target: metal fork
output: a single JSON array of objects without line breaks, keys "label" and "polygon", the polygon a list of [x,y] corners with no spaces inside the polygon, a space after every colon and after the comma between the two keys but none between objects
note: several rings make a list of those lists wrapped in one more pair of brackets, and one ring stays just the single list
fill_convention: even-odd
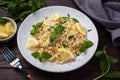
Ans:
[{"label": "metal fork", "polygon": [[16,57],[10,49],[5,45],[0,45],[0,52],[1,52],[3,56],[7,61],[13,68],[17,68],[21,70],[27,77],[29,80],[33,80],[33,79],[29,73],[25,71],[25,70],[21,64],[20,59]]}]

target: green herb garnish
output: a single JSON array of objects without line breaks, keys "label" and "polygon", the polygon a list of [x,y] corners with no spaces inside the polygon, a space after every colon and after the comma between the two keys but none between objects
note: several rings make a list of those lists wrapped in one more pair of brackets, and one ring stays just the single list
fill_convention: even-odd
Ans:
[{"label": "green herb garnish", "polygon": [[4,18],[0,18],[0,24],[4,24],[8,22],[9,22],[9,20]]},{"label": "green herb garnish", "polygon": [[68,12],[67,16],[70,18],[70,14]]},{"label": "green herb garnish", "polygon": [[107,54],[106,50],[106,46],[101,50],[97,51],[95,55],[96,55],[97,58],[100,58],[100,65],[101,75],[94,79],[94,80],[98,80],[102,78],[103,77],[116,78],[120,78],[120,71],[110,71],[111,64],[114,64],[118,62],[118,59],[112,57]]},{"label": "green herb garnish", "polygon": [[31,30],[30,34],[33,35],[35,34],[38,28],[42,26],[43,22],[38,22],[40,23],[35,23],[37,24],[33,25],[33,29]]},{"label": "green herb garnish", "polygon": [[68,46],[64,44],[64,43],[62,44],[65,49],[66,47]]},{"label": "green herb garnish", "polygon": [[69,13],[68,12],[67,17],[65,16],[62,17],[63,19],[68,20],[72,19],[73,21],[79,23],[79,21],[75,18],[71,18]]},{"label": "green herb garnish", "polygon": [[73,18],[71,18],[72,20],[78,23],[80,22],[76,19],[74,18]]},{"label": "green herb garnish", "polygon": [[35,11],[46,6],[45,1],[46,0],[0,0],[0,6],[3,7],[7,8],[7,12],[8,12],[7,16],[14,19],[16,21],[22,21],[26,16]]},{"label": "green herb garnish", "polygon": [[89,40],[86,40],[83,44],[81,48],[80,47],[80,52],[85,52],[86,50],[87,49],[92,46],[93,46],[93,42]]},{"label": "green herb garnish", "polygon": [[69,40],[75,37],[72,35],[68,37]]},{"label": "green herb garnish", "polygon": [[61,25],[58,25],[54,30],[53,34],[52,32],[50,36],[50,41],[53,42],[57,37],[64,29],[65,28]]},{"label": "green herb garnish", "polygon": [[93,29],[89,29],[88,32],[89,32]]},{"label": "green herb garnish", "polygon": [[47,60],[53,56],[47,52],[43,52],[41,53],[37,52],[33,52],[31,55],[35,58],[39,59],[40,63],[42,60]]},{"label": "green herb garnish", "polygon": [[33,52],[31,55],[36,58],[38,58],[40,55],[40,53],[38,52]]},{"label": "green herb garnish", "polygon": [[46,52],[42,52],[41,55],[42,58],[44,59],[48,59],[52,57],[52,55]]},{"label": "green herb garnish", "polygon": [[55,28],[53,27],[55,26],[51,26],[46,30],[50,31]]}]

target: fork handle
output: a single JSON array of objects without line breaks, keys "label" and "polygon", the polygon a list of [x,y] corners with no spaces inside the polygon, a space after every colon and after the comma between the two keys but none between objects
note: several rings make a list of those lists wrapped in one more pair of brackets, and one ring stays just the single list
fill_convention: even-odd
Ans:
[{"label": "fork handle", "polygon": [[24,68],[19,69],[26,75],[29,80],[34,80],[32,76],[29,74],[28,73]]}]

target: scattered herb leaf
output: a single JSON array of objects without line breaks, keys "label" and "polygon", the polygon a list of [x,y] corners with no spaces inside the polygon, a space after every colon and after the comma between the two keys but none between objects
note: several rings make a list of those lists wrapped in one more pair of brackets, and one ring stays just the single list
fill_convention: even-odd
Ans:
[{"label": "scattered herb leaf", "polygon": [[75,37],[72,35],[68,37],[69,40]]},{"label": "scattered herb leaf", "polygon": [[71,18],[72,20],[78,23],[80,22],[76,19],[74,18],[73,18]]},{"label": "scattered herb leaf", "polygon": [[79,23],[79,21],[75,18],[71,18],[69,13],[68,12],[67,17],[65,16],[62,17],[63,19],[68,20],[72,19],[73,21]]},{"label": "scattered herb leaf", "polygon": [[64,43],[62,44],[65,49],[66,47],[68,46],[64,44]]},{"label": "scattered herb leaf", "polygon": [[69,13],[67,14],[68,18],[70,18],[70,14]]},{"label": "scattered herb leaf", "polygon": [[89,29],[88,32],[89,32],[93,29]]}]

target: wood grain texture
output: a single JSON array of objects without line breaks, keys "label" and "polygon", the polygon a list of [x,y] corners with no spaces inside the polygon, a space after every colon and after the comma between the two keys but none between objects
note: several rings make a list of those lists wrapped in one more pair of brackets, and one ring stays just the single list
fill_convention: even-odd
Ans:
[{"label": "wood grain texture", "polygon": [[[69,72],[65,73],[51,73],[40,70],[34,67],[27,62],[25,60],[20,53],[20,52],[17,46],[17,38],[16,40],[17,33],[14,38],[10,41],[5,44],[13,51],[13,53],[19,58],[20,58],[21,61],[26,70],[33,76],[35,80],[93,80],[93,78],[94,78],[100,74],[99,67],[99,63],[98,59],[94,56],[87,64],[80,68],[74,71]],[[97,22],[93,20],[92,20],[94,23],[98,31],[99,37],[99,43],[98,48],[97,50],[101,49],[106,45],[108,46],[107,50],[108,54],[119,59],[120,60],[120,47],[115,47],[112,45],[112,41],[110,35],[110,33],[105,30],[104,26],[101,25]],[[16,70],[15,70],[6,62],[1,53],[0,54],[0,80],[27,80],[23,74],[20,71]],[[59,5],[71,7],[79,10],[78,8],[72,0],[45,0],[47,4],[47,6],[50,6]],[[112,69],[115,70],[119,70],[120,72],[120,62],[118,64],[112,65]],[[0,10],[0,17],[7,16],[7,12],[5,10],[1,9]],[[101,80],[120,80],[118,79],[110,79],[104,78]],[[21,23],[20,21],[18,24],[17,22],[18,28],[19,30],[19,26]]]}]

